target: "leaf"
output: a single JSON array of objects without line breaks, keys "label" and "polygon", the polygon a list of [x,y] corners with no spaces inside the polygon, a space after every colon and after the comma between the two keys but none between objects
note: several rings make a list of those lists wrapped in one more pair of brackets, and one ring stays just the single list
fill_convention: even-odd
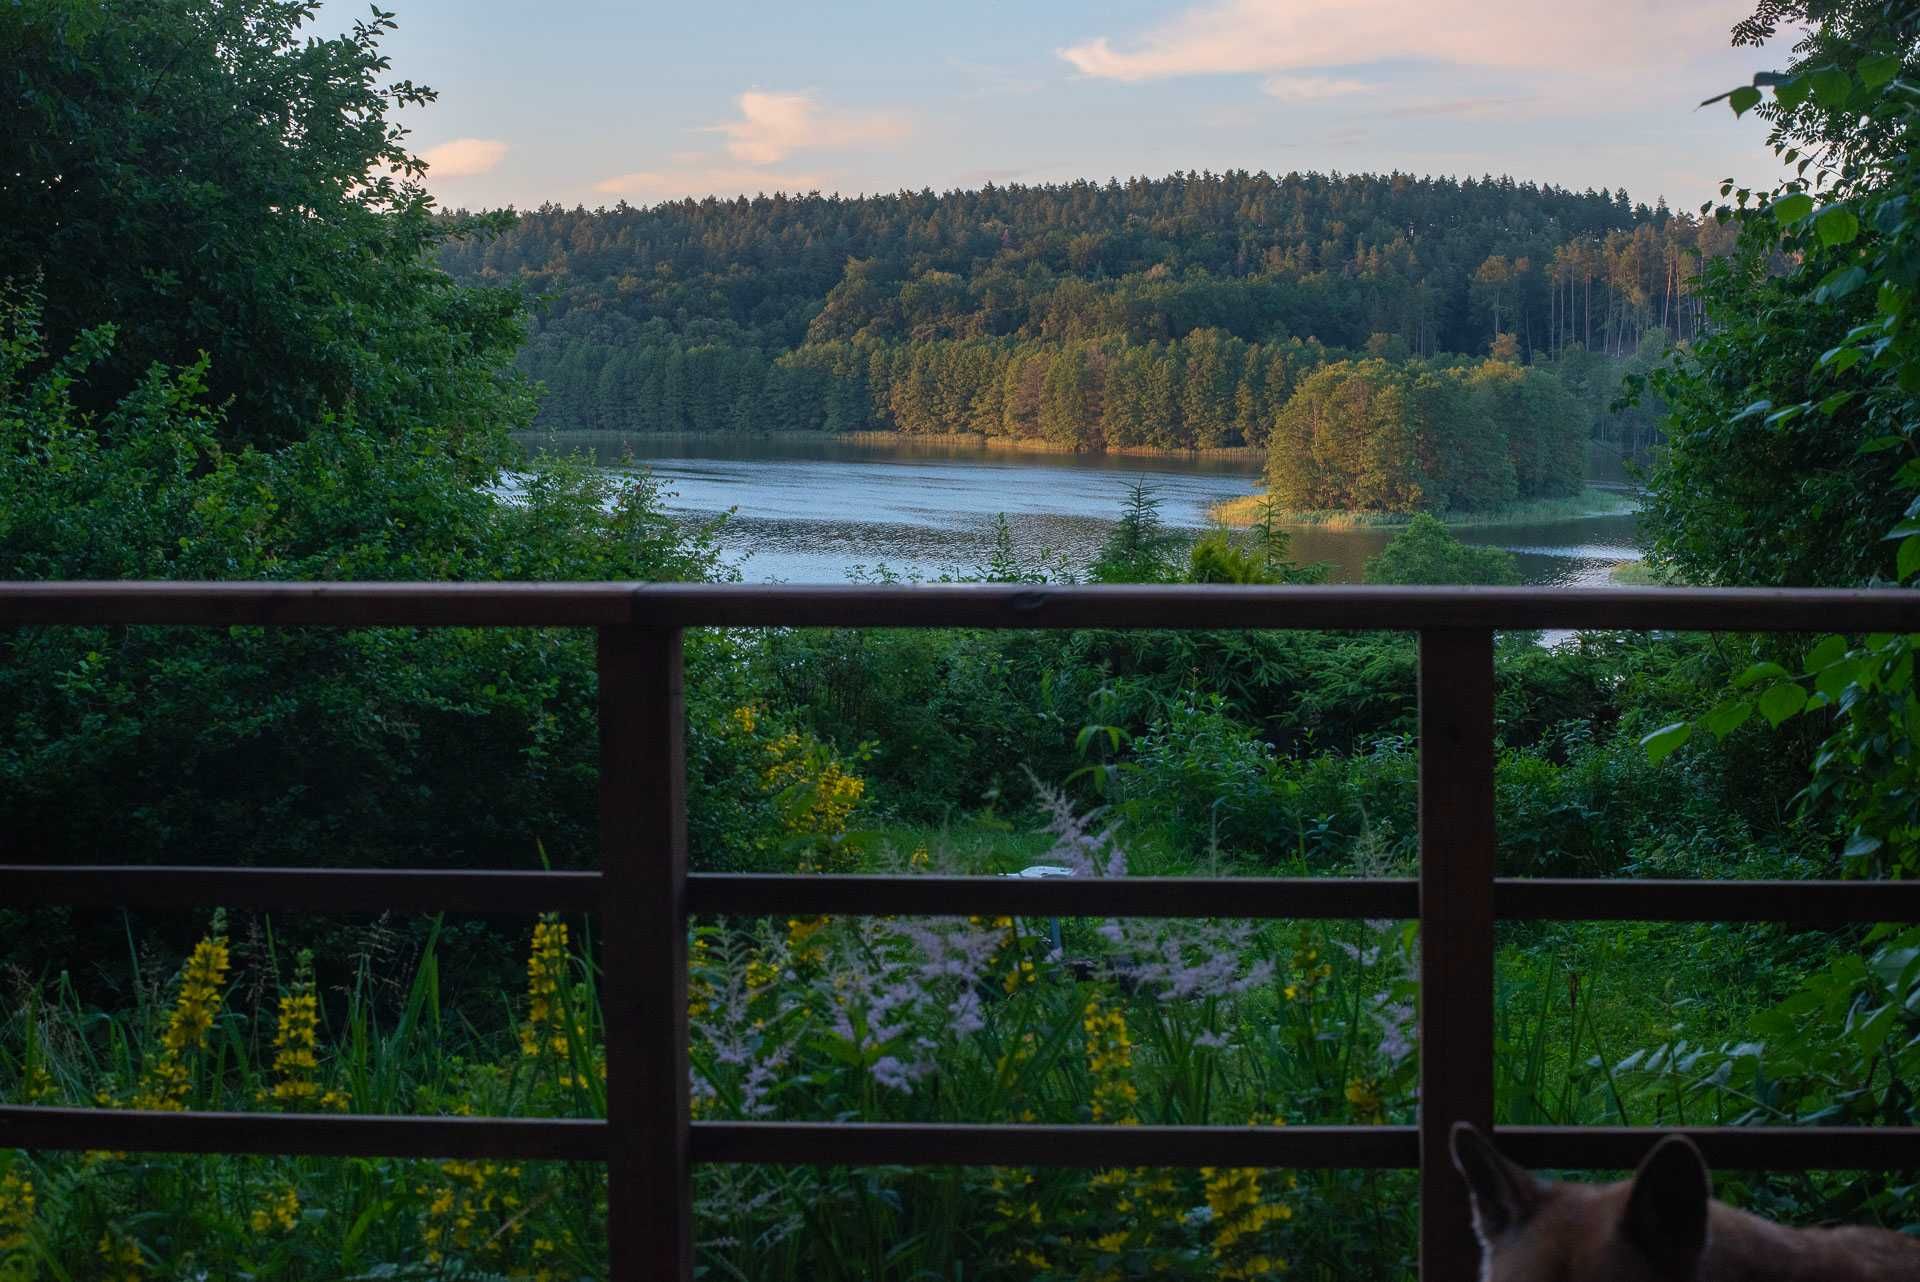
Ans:
[{"label": "leaf", "polygon": [[1861,359],[1860,349],[1849,346],[1842,346],[1830,349],[1819,358],[1818,365],[1831,368],[1834,373],[1844,372]]},{"label": "leaf", "polygon": [[1791,675],[1782,665],[1769,661],[1762,661],[1752,665],[1735,678],[1732,684],[1737,689],[1745,689],[1764,680],[1781,680],[1790,679]]},{"label": "leaf", "polygon": [[1754,709],[1753,702],[1746,700],[1737,700],[1717,706],[1705,715],[1704,722],[1717,740],[1722,740],[1750,718]]},{"label": "leaf", "polygon": [[1850,265],[1834,271],[1825,278],[1815,293],[1816,302],[1824,303],[1846,297],[1867,280],[1865,271],[1859,265]]},{"label": "leaf", "polygon": [[1835,634],[1822,638],[1809,653],[1806,660],[1806,669],[1810,672],[1817,672],[1833,664],[1845,656],[1847,649],[1847,642],[1844,636]]},{"label": "leaf", "polygon": [[1807,700],[1806,692],[1797,684],[1790,682],[1783,682],[1772,686],[1762,694],[1758,702],[1760,711],[1775,728],[1802,710]]},{"label": "leaf", "polygon": [[1749,85],[1736,88],[1726,95],[1729,104],[1736,116],[1741,115],[1758,104],[1762,95],[1758,88]]},{"label": "leaf", "polygon": [[1782,106],[1790,110],[1797,107],[1806,99],[1810,88],[1804,77],[1795,77],[1778,82],[1773,86],[1776,100]]},{"label": "leaf", "polygon": [[1832,246],[1849,244],[1858,236],[1859,220],[1851,209],[1837,205],[1830,207],[1820,214],[1815,223],[1816,232],[1823,245]]},{"label": "leaf", "polygon": [[1690,739],[1693,727],[1690,722],[1676,722],[1654,731],[1643,737],[1640,742],[1651,764],[1658,764]]},{"label": "leaf", "polygon": [[1772,408],[1772,401],[1763,399],[1753,402],[1738,413],[1734,415],[1731,421],[1736,422],[1759,415],[1767,414]]},{"label": "leaf", "polygon": [[1843,850],[1843,857],[1847,859],[1857,859],[1866,857],[1879,850],[1883,844],[1880,838],[1866,834],[1856,829],[1850,837]]},{"label": "leaf", "polygon": [[1812,212],[1814,205],[1812,197],[1804,193],[1796,193],[1774,201],[1770,207],[1775,218],[1783,224],[1796,222],[1806,217]]},{"label": "leaf", "polygon": [[1890,54],[1879,54],[1862,59],[1857,65],[1856,69],[1862,83],[1869,91],[1876,90],[1894,79],[1900,73],[1900,59]]},{"label": "leaf", "polygon": [[1902,540],[1897,553],[1897,577],[1899,581],[1904,582],[1913,575],[1916,569],[1920,569],[1920,535],[1911,535]]},{"label": "leaf", "polygon": [[1808,77],[1815,101],[1821,107],[1830,110],[1838,110],[1844,107],[1852,90],[1852,79],[1845,71],[1833,66],[1826,66],[1811,72]]}]

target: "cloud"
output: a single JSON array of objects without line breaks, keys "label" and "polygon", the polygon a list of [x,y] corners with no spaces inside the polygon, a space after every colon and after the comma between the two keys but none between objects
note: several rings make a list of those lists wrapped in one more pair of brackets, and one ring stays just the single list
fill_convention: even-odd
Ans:
[{"label": "cloud", "polygon": [[1751,0],[1618,0],[1606,5],[1550,0],[1349,0],[1333,6],[1319,0],[1218,0],[1189,8],[1117,47],[1104,35],[1058,51],[1084,76],[1136,83],[1184,75],[1277,73],[1312,68],[1346,67],[1409,60],[1560,72],[1629,63],[1675,65],[1706,44],[1724,45],[1729,28],[1751,8]]},{"label": "cloud", "polygon": [[438,179],[470,177],[486,174],[497,168],[508,150],[508,143],[499,140],[471,138],[453,140],[428,149],[419,157],[428,164],[432,177]]},{"label": "cloud", "polygon": [[1262,85],[1263,92],[1269,96],[1288,102],[1305,102],[1371,91],[1373,86],[1363,81],[1317,76],[1299,76],[1287,75],[1270,77]]},{"label": "cloud", "polygon": [[760,168],[721,165],[702,167],[685,167],[660,171],[637,171],[612,177],[595,184],[594,191],[641,201],[659,201],[713,195],[725,197],[772,192],[804,193],[828,187],[827,179],[819,173],[782,173]]},{"label": "cloud", "polygon": [[837,113],[823,110],[810,94],[749,91],[737,97],[741,118],[709,127],[727,138],[726,151],[735,160],[754,165],[778,163],[796,150],[857,147],[900,140],[910,131],[902,119],[883,113]]}]

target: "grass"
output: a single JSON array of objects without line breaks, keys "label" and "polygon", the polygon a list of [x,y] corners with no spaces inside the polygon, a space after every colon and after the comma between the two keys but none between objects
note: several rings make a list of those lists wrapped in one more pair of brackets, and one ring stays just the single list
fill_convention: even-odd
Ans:
[{"label": "grass", "polygon": [[[1441,513],[1439,518],[1451,528],[1535,524],[1629,514],[1638,509],[1637,500],[1620,492],[1589,487],[1580,494],[1572,497],[1532,500],[1478,513]],[[1280,525],[1332,528],[1374,528],[1406,525],[1415,514],[1356,510],[1278,512]],[[1255,494],[1222,501],[1209,510],[1210,519],[1225,525],[1244,527],[1257,523],[1265,513],[1268,495]]]}]

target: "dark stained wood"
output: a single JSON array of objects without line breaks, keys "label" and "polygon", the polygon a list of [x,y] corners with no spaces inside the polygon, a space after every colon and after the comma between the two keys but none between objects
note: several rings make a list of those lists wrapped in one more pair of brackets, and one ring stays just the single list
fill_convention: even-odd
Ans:
[{"label": "dark stained wood", "polygon": [[1466,1279],[1477,1275],[1480,1251],[1471,1231],[1467,1189],[1451,1169],[1448,1148],[1450,1127],[1463,1120],[1487,1130],[1493,1121],[1493,881],[1495,854],[1493,723],[1493,634],[1488,631],[1426,631],[1420,635],[1418,727],[1421,987],[1419,1014],[1420,1275],[1427,1279]]},{"label": "dark stained wood", "polygon": [[1920,630],[1920,593],[1900,590],[1618,589],[1312,586],[1298,587],[1199,585],[1106,586],[952,585],[831,586],[660,584],[638,589],[638,619],[687,626],[774,626],[1058,628],[1086,627],[1208,629],[1584,629],[1761,631]]},{"label": "dark stained wood", "polygon": [[1724,1170],[1891,1170],[1920,1172],[1920,1128],[1748,1127],[1707,1128],[1593,1127],[1499,1127],[1494,1134],[1498,1148],[1513,1159],[1531,1167],[1570,1170],[1633,1170],[1661,1136],[1676,1133],[1686,1134],[1698,1144],[1711,1167]]},{"label": "dark stained wood", "polygon": [[1084,878],[1033,880],[1000,877],[693,874],[688,885],[690,911],[700,915],[783,916],[791,914],[882,915],[964,915],[1294,918],[1413,918],[1418,912],[1418,883],[1412,879]]},{"label": "dark stained wood", "polygon": [[244,910],[331,913],[428,913],[451,912],[528,914],[550,911],[581,913],[598,910],[601,896],[598,873],[429,870],[286,869],[196,867],[0,865],[8,906],[122,907],[133,910],[189,910],[215,905]]},{"label": "dark stained wood", "polygon": [[133,1111],[0,1105],[0,1148],[335,1156],[600,1161],[607,1155],[607,1125],[599,1120]]},{"label": "dark stained wood", "polygon": [[608,1070],[609,1176],[609,1260],[613,1279],[691,1282],[692,1230],[687,992],[687,875],[682,637],[676,629],[605,627],[599,633],[600,835],[603,886],[601,994]]},{"label": "dark stained wood", "polygon": [[334,583],[141,581],[75,582],[0,583],[0,626],[31,624],[330,625],[574,627],[628,622],[633,616],[633,583]]},{"label": "dark stained wood", "polygon": [[1920,921],[1920,881],[1896,882],[1745,882],[1741,881],[1502,879],[1494,884],[1495,915],[1503,919],[1685,921],[1765,921],[1812,927],[1865,923]]},{"label": "dark stained wood", "polygon": [[1276,1168],[1407,1169],[1417,1165],[1418,1147],[1416,1128],[1404,1126],[1080,1126],[849,1123],[698,1122],[692,1127],[694,1159],[701,1162],[857,1165],[879,1164],[1092,1167],[1246,1166]]},{"label": "dark stained wood", "polygon": [[0,584],[0,625],[126,623],[233,625],[597,626],[631,621],[658,626],[849,627],[1392,629],[1589,629],[1817,632],[1920,631],[1920,593],[1901,590],[1623,589],[1170,585],[796,585],[576,583],[325,583],[116,581]]}]

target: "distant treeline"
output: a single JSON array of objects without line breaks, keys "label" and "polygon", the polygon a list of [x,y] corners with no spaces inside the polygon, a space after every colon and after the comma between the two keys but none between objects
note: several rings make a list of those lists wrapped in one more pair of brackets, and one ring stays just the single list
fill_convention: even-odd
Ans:
[{"label": "distant treeline", "polygon": [[540,303],[520,365],[547,386],[542,426],[679,432],[797,430],[981,431],[1089,447],[1259,445],[1303,375],[1333,359],[1502,355],[1524,364],[1582,352],[1624,360],[1646,346],[1690,338],[1701,321],[1694,291],[1699,255],[1721,252],[1726,229],[1612,194],[1489,180],[1233,173],[856,198],[782,195],[593,210],[541,206],[497,238],[448,245],[441,260],[463,282],[517,281]]}]

